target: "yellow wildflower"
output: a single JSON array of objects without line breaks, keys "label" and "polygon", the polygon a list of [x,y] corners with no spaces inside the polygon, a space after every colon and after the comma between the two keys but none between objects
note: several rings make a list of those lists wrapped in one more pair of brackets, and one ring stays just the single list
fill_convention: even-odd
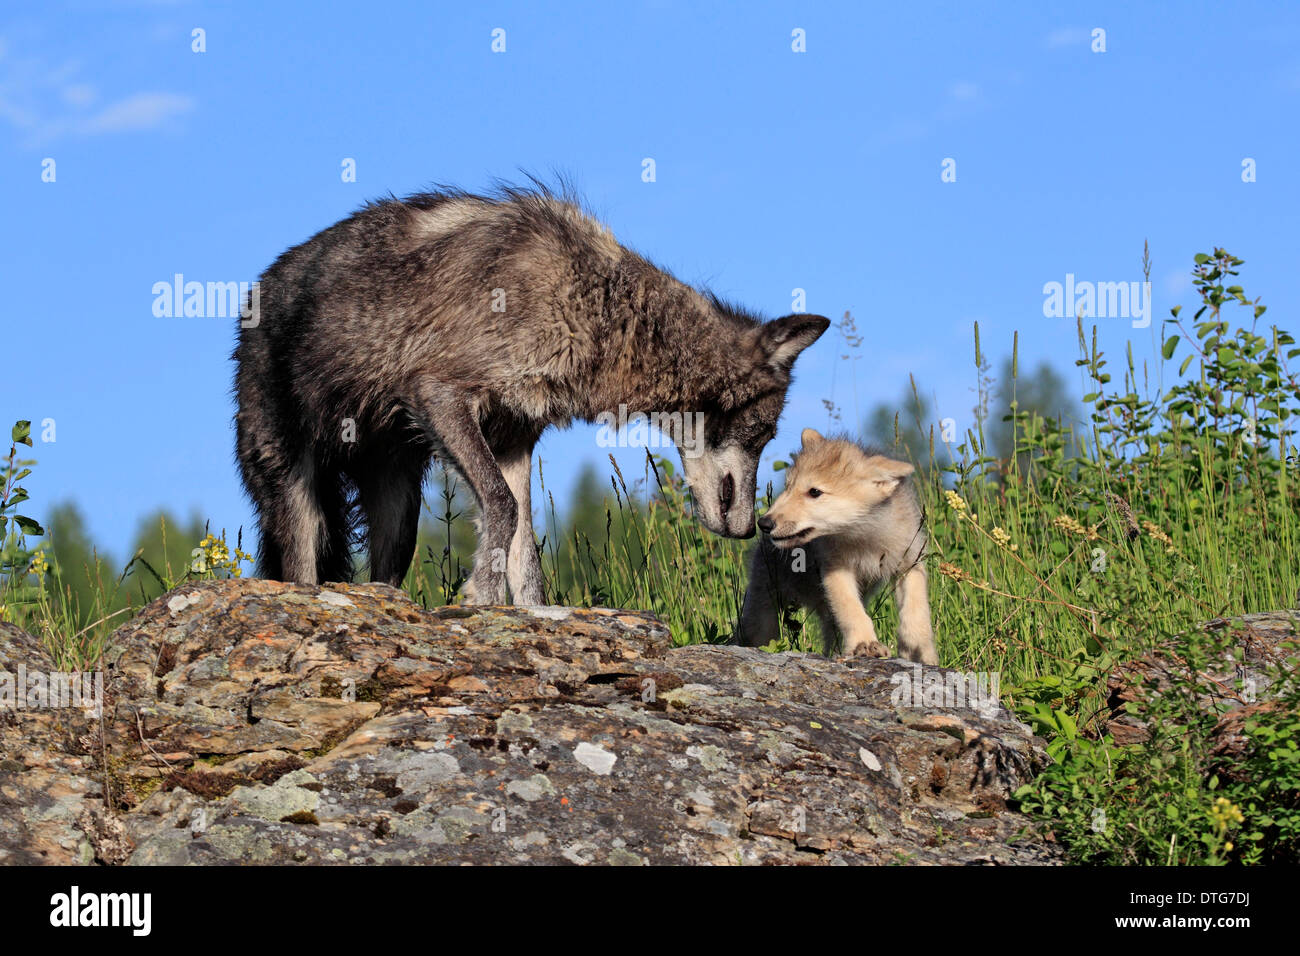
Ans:
[{"label": "yellow wildflower", "polygon": [[1221,796],[1216,799],[1210,810],[1210,816],[1221,833],[1232,823],[1240,824],[1245,821],[1241,810],[1227,798]]},{"label": "yellow wildflower", "polygon": [[44,551],[37,550],[33,556],[29,568],[29,573],[34,574],[43,582],[45,576],[50,570],[50,565],[47,559]]},{"label": "yellow wildflower", "polygon": [[220,538],[209,533],[191,553],[190,572],[199,575],[215,574],[224,570],[233,577],[240,577],[242,573],[239,563],[252,560],[252,556],[238,548],[234,548],[233,555],[223,533]]},{"label": "yellow wildflower", "polygon": [[997,545],[1004,548],[1008,548],[1013,552],[1018,550],[1018,545],[1011,543],[1011,537],[1009,533],[999,526],[995,526],[989,533]]}]

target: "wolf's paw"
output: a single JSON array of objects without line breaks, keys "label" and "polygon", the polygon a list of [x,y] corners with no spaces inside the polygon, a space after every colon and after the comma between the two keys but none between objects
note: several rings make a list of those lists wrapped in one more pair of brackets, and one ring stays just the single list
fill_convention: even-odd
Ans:
[{"label": "wolf's paw", "polygon": [[474,573],[462,587],[461,592],[463,603],[467,605],[504,605],[509,604],[504,574],[489,572],[485,574]]},{"label": "wolf's paw", "polygon": [[852,649],[849,656],[859,657],[887,658],[889,653],[886,647],[878,641],[873,640],[860,643]]},{"label": "wolf's paw", "polygon": [[540,573],[536,575],[530,575],[516,586],[512,584],[510,588],[512,603],[519,605],[526,605],[533,606],[545,604],[545,595]]}]

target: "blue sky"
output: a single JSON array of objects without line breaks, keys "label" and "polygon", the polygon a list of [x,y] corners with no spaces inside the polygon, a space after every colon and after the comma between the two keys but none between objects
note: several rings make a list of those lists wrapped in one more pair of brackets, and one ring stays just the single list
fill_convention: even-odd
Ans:
[{"label": "blue sky", "polygon": [[[5,292],[0,411],[9,419],[54,420],[56,441],[36,444],[37,472],[26,482],[38,519],[53,501],[76,499],[99,543],[122,555],[142,515],[162,506],[230,528],[252,525],[233,461],[230,319],[154,317],[152,286],[179,273],[198,281],[250,281],[280,253],[374,197],[447,181],[474,189],[522,170],[566,172],[620,239],[676,273],[774,317],[791,311],[792,289],[805,289],[807,309],[836,318],[851,309],[865,342],[855,363],[830,333],[799,360],[788,410],[767,458],[789,453],[803,427],[826,425],[823,397],[843,406],[846,424],[899,395],[911,372],[936,400],[935,414],[968,426],[974,401],[971,326],[978,319],[986,352],[1001,357],[1018,329],[1024,361],[1051,360],[1076,386],[1074,319],[1043,316],[1045,282],[1140,280],[1143,239],[1152,245],[1153,324],[1137,330],[1127,318],[1098,318],[1103,346],[1119,364],[1127,338],[1145,358],[1171,305],[1190,302],[1190,258],[1219,244],[1246,260],[1243,282],[1282,327],[1295,327],[1300,161],[1300,14],[1279,4],[1052,4],[347,3],[52,2],[7,6],[0,18],[0,260]],[[538,453],[561,503],[582,461],[605,462],[591,427],[546,435]],[[619,454],[628,471],[640,474],[641,451]],[[344,159],[356,160],[357,182],[341,181]],[[205,30],[206,53],[192,52],[193,29]],[[505,30],[506,52],[492,52],[493,29]],[[1255,160],[1257,182],[1242,182],[1244,159]],[[643,159],[655,160],[656,182],[642,181]],[[941,181],[944,160],[956,161],[956,182]],[[793,30],[804,30],[807,52],[792,51]],[[1093,52],[1093,29],[1104,29],[1106,52]],[[55,181],[42,181],[45,159],[54,159]]]}]

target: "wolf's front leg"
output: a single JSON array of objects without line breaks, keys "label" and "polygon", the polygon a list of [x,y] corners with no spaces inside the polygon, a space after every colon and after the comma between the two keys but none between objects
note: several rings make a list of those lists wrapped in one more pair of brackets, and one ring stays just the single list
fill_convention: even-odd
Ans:
[{"label": "wolf's front leg", "polygon": [[476,487],[480,508],[479,532],[472,573],[463,590],[466,604],[501,605],[509,604],[508,587],[509,555],[517,524],[517,511],[513,496],[502,479],[499,487],[494,487],[489,480],[487,489],[481,491]]},{"label": "wolf's front leg", "polygon": [[932,665],[939,664],[932,626],[931,610],[929,605],[927,574],[923,564],[919,563],[899,577],[895,584],[895,599],[900,622],[898,643],[900,656],[912,661]]},{"label": "wolf's front leg", "polygon": [[762,647],[780,638],[779,611],[774,588],[767,581],[760,581],[754,572],[747,589],[739,622],[732,638],[732,644],[753,647]]},{"label": "wolf's front leg", "polygon": [[761,542],[751,550],[749,564],[749,579],[739,620],[730,643],[741,646],[762,647],[780,638],[780,614],[783,606],[781,580],[783,572],[783,557],[773,553],[775,549],[767,548]]},{"label": "wolf's front leg", "polygon": [[471,486],[479,505],[479,534],[471,577],[463,592],[466,602],[473,604],[508,604],[507,583],[508,554],[519,521],[515,498],[482,433],[474,406],[464,395],[446,390],[437,383],[430,383],[421,393],[423,409],[427,417],[426,425],[437,441],[454,460],[457,469]]},{"label": "wolf's front leg", "polygon": [[843,637],[843,655],[850,656],[888,657],[888,651],[878,640],[873,623],[862,604],[861,595],[856,575],[851,570],[833,570],[826,574],[823,582],[828,605],[837,627]]},{"label": "wolf's front leg", "polygon": [[531,504],[531,453],[527,450],[516,450],[513,454],[496,456],[503,475],[517,503],[517,524],[507,558],[507,575],[510,594],[514,605],[539,605],[545,602],[543,578],[533,530]]},{"label": "wolf's front leg", "polygon": [[518,525],[507,559],[507,576],[512,603],[522,605],[540,605],[545,603],[544,583],[530,515],[520,512]]}]

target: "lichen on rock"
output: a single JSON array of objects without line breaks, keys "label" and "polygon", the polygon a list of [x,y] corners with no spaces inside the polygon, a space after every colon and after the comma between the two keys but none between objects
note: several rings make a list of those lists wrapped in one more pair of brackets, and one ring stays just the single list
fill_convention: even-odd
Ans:
[{"label": "lichen on rock", "polygon": [[[1006,801],[1044,759],[1040,742],[1004,709],[901,710],[891,702],[891,676],[910,664],[865,658],[846,661],[719,646],[674,647],[667,629],[650,614],[600,609],[503,607],[423,609],[384,585],[331,584],[327,589],[257,580],[188,584],[152,603],[110,638],[103,721],[76,710],[21,710],[0,715],[0,863],[569,863],[612,865],[695,863],[1053,863],[1059,856]],[[0,628],[0,666],[53,667],[38,640],[11,627]]]}]

